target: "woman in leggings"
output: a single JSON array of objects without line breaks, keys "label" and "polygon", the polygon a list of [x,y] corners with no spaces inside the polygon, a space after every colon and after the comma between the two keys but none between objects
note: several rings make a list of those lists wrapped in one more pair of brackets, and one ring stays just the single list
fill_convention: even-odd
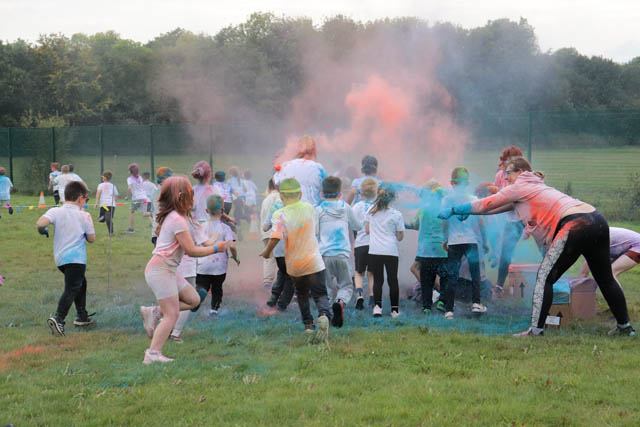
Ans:
[{"label": "woman in leggings", "polygon": [[537,172],[533,172],[528,162],[522,158],[515,158],[508,163],[505,173],[510,184],[495,195],[443,211],[438,215],[442,218],[447,218],[453,215],[486,214],[494,214],[514,210],[519,218],[526,226],[525,232],[534,237],[544,254],[544,258],[539,268],[534,291],[531,328],[515,336],[541,335],[553,298],[553,285],[572,264],[583,254],[602,293],[617,321],[617,326],[609,334],[635,336],[635,331],[630,324],[624,294],[613,276],[609,256],[609,227],[603,215],[591,205],[572,198],[543,183],[544,174]]}]

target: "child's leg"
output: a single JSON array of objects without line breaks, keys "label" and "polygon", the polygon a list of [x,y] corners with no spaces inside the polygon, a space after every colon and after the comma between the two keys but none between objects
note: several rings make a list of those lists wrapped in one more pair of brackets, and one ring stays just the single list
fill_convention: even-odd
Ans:
[{"label": "child's leg", "polygon": [[351,277],[351,267],[349,258],[345,257],[337,257],[334,263],[334,269],[333,274],[336,278],[337,282],[337,295],[336,299],[342,301],[345,305],[349,303],[353,295],[353,285]]},{"label": "child's leg", "polygon": [[[277,266],[275,258],[272,253],[269,258],[263,259],[263,284],[272,286],[276,280],[276,272]],[[263,246],[266,247],[270,239],[263,239]]]},{"label": "child's leg", "polygon": [[82,285],[78,291],[74,300],[76,310],[78,318],[86,318],[88,314],[86,308],[86,300],[87,284],[86,277],[83,273],[82,281]]},{"label": "child's leg", "polygon": [[209,275],[197,274],[195,279],[196,287],[196,291],[199,296],[199,304],[194,308],[190,311],[196,312],[201,304],[205,301],[207,295],[208,295],[210,288],[210,284]]},{"label": "child's leg", "polygon": [[423,309],[431,309],[433,289],[436,275],[436,267],[437,259],[431,258],[420,258],[419,263],[420,280],[422,296],[422,305]]},{"label": "child's leg", "polygon": [[[369,254],[369,268],[371,269],[373,276],[373,289],[374,303],[380,307],[382,307],[382,289],[384,282],[384,256],[380,255],[373,255]],[[371,281],[370,286],[371,288]]]},{"label": "child's leg", "polygon": [[315,302],[318,312],[318,316],[327,316],[328,320],[332,318],[329,300],[324,283],[324,279],[325,271],[321,271],[316,273],[306,276],[309,284],[309,291]]},{"label": "child's leg", "polygon": [[212,310],[218,310],[220,307],[223,295],[223,284],[226,277],[226,273],[221,275],[215,275],[211,276],[212,284],[211,283],[212,295],[211,304]]},{"label": "child's leg", "polygon": [[498,272],[498,277],[496,285],[501,288],[503,287],[507,277],[509,268],[514,250],[521,236],[525,226],[519,220],[514,222],[507,222],[505,225],[502,241]]},{"label": "child's leg", "polygon": [[480,304],[481,300],[480,293],[480,282],[481,284],[480,267],[479,252],[476,244],[469,244],[465,253],[465,255],[469,264],[470,273],[472,280],[472,303]]},{"label": "child's leg", "polygon": [[158,311],[163,315],[159,323],[154,330],[151,344],[149,348],[150,350],[161,351],[173,328],[178,318],[180,307],[180,302],[178,294],[173,296],[158,300],[159,307]]},{"label": "child's leg", "polygon": [[368,269],[366,275],[367,275],[367,279],[369,291],[369,296],[373,297],[373,289],[374,277],[373,272]]},{"label": "child's leg", "polygon": [[[448,245],[448,257],[446,267],[447,276],[445,281],[445,310],[448,312],[453,312],[455,296],[461,261],[462,257],[464,254],[464,245]],[[443,282],[441,279],[441,285]]]},{"label": "child's leg", "polygon": [[130,229],[133,230],[134,228],[134,217],[135,207],[135,203],[132,201],[130,212]]},{"label": "child's leg", "polygon": [[417,260],[415,260],[412,264],[410,268],[411,273],[412,273],[418,282],[421,282],[420,267],[421,265],[419,261]]},{"label": "child's leg", "polygon": [[[299,277],[291,277],[294,286],[303,323],[306,326],[313,325],[314,321],[313,317],[311,314],[309,302],[309,287],[308,276],[303,276]],[[326,288],[324,288],[324,284],[322,283],[324,289],[326,294]]]},{"label": "child's leg", "polygon": [[55,316],[59,322],[63,322],[66,317],[71,306],[74,302],[84,286],[86,291],[86,283],[85,278],[86,264],[67,264],[59,267],[60,271],[62,271],[65,277],[65,289],[59,300],[57,310]]},{"label": "child's leg", "polygon": [[278,301],[278,308],[282,311],[286,310],[292,299],[294,294],[294,286],[291,277],[287,274],[285,269],[283,273],[284,278],[282,292]]},{"label": "child's leg", "polygon": [[399,303],[399,293],[398,272],[398,268],[399,258],[396,256],[385,256],[384,263],[387,275],[387,279],[389,287],[390,298],[391,306],[391,311],[398,311]]},{"label": "child's leg", "polygon": [[115,206],[111,206],[107,208],[109,209],[106,213],[105,217],[105,221],[107,225],[109,233],[113,235],[113,221],[115,213]]},{"label": "child's leg", "polygon": [[323,283],[325,284],[326,290],[327,295],[330,300],[332,299],[333,291],[333,280],[335,276],[334,268],[334,264],[335,257],[323,257],[323,261],[325,265],[325,272],[323,276]]},{"label": "child's leg", "polygon": [[[191,312],[190,310],[182,310],[179,314],[177,320],[171,333],[172,336],[179,337],[188,319]],[[191,287],[195,288],[195,283],[196,277],[189,277],[184,279],[191,285]],[[200,297],[196,294],[196,300],[199,306],[199,301]],[[184,293],[189,299],[192,295]]]}]

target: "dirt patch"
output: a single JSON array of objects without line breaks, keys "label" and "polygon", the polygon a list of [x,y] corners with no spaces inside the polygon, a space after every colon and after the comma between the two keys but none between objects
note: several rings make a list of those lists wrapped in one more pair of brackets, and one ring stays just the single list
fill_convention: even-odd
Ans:
[{"label": "dirt patch", "polygon": [[0,354],[0,373],[5,369],[11,364],[18,361],[25,355],[29,355],[38,354],[46,351],[46,347],[36,346],[25,346],[25,347],[8,352],[9,353]]}]

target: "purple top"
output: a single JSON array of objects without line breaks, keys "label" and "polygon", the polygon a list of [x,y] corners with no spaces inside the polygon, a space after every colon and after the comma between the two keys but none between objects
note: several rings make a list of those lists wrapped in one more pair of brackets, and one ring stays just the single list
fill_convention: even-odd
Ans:
[{"label": "purple top", "polygon": [[640,233],[627,229],[614,227],[610,227],[610,256],[612,261],[618,258],[630,250],[640,253]]}]

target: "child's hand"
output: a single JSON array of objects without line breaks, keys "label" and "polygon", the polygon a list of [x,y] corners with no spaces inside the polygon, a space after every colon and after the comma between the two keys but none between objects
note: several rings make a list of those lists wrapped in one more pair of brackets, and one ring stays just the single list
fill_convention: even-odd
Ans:
[{"label": "child's hand", "polygon": [[215,253],[221,253],[226,251],[228,242],[224,241],[220,241],[222,242],[216,242],[213,246],[217,248],[217,252]]},{"label": "child's hand", "polygon": [[96,202],[93,207],[93,209],[97,209],[98,206]]},{"label": "child's hand", "polygon": [[237,266],[241,265],[240,264],[240,260],[236,257],[235,256],[231,258],[236,262]]},{"label": "child's hand", "polygon": [[48,228],[46,227],[41,227],[43,228],[38,228],[39,235],[40,234],[46,236],[48,239],[49,237]]},{"label": "child's hand", "polygon": [[450,208],[446,209],[443,209],[439,212],[438,217],[439,219],[446,220],[450,218],[453,214],[453,210]]}]

